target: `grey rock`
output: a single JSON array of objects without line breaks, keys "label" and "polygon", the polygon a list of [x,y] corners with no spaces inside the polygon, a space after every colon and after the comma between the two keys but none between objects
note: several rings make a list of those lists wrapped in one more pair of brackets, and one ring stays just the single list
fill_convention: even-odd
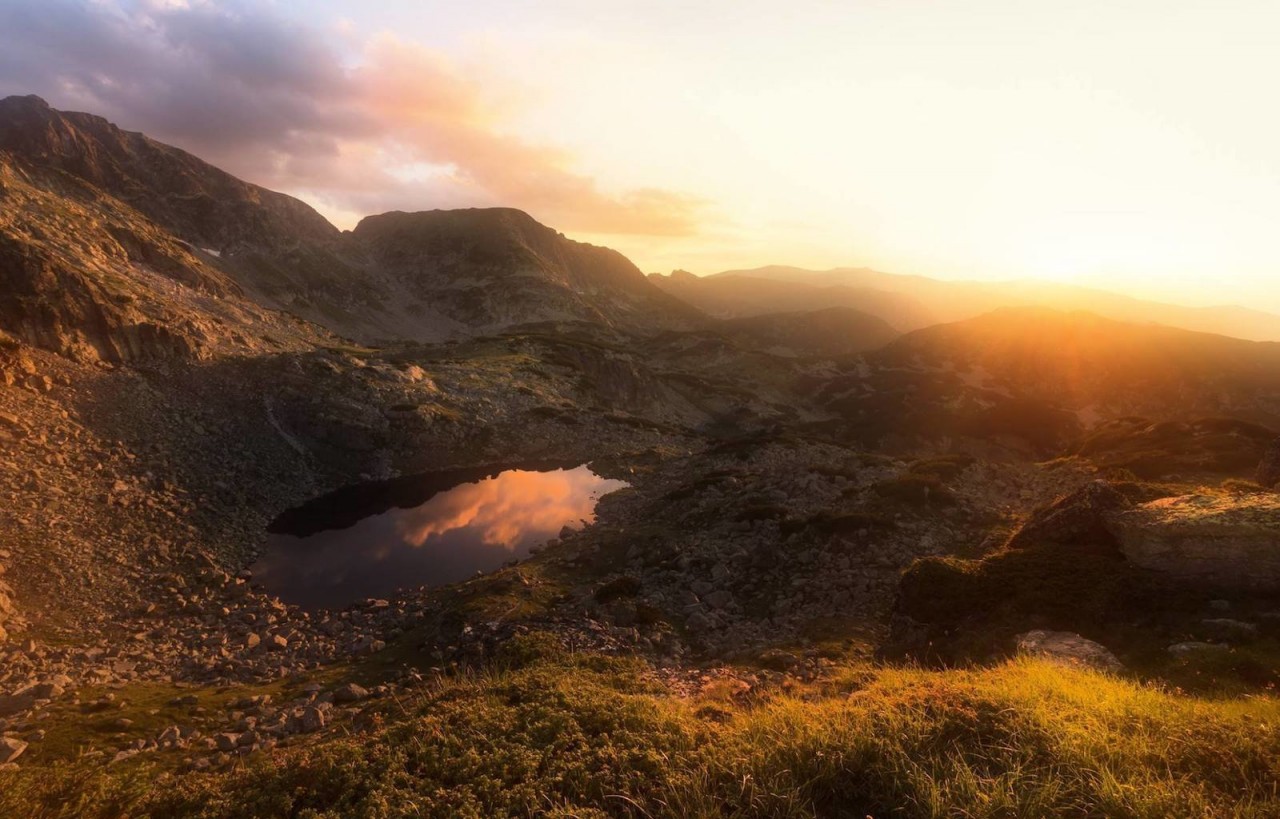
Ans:
[{"label": "grey rock", "polygon": [[324,728],[326,724],[326,718],[324,712],[320,709],[314,706],[310,706],[303,709],[299,721],[299,727],[301,732],[306,733],[312,733],[320,730]]},{"label": "grey rock", "polygon": [[1015,639],[1019,653],[1042,657],[1064,664],[1082,666],[1112,672],[1122,670],[1123,666],[1111,651],[1101,644],[1071,632],[1060,632],[1041,630],[1034,630],[1018,635]]},{"label": "grey rock", "polygon": [[1225,645],[1198,641],[1185,641],[1170,645],[1167,649],[1168,653],[1180,657],[1203,653],[1213,653],[1229,651],[1229,647]]},{"label": "grey rock", "polygon": [[335,690],[333,694],[333,700],[338,703],[349,703],[361,701],[369,696],[369,692],[362,687],[354,683],[348,683]]},{"label": "grey rock", "polygon": [[1280,590],[1280,495],[1255,494],[1235,497],[1212,495],[1189,495],[1162,499],[1110,514],[1108,523],[1126,557],[1134,564],[1187,582],[1239,589],[1262,591]]},{"label": "grey rock", "polygon": [[1259,625],[1228,618],[1214,618],[1202,620],[1200,630],[1208,639],[1231,642],[1247,642],[1256,639],[1259,635]]}]

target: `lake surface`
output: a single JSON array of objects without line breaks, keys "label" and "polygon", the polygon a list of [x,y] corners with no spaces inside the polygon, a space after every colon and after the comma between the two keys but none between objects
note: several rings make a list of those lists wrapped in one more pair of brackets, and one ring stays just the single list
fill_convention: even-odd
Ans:
[{"label": "lake surface", "polygon": [[595,475],[586,465],[541,464],[443,472],[348,487],[288,511],[271,524],[264,556],[251,567],[254,581],[285,602],[309,608],[339,608],[365,599],[386,597],[401,589],[448,584],[500,568],[505,562],[527,556],[532,548],[557,537],[564,526],[578,528],[593,520],[598,498],[629,484]]}]

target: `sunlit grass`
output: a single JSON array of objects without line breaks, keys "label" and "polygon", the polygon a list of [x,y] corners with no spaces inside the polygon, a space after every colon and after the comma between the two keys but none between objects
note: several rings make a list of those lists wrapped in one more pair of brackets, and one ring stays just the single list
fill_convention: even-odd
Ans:
[{"label": "sunlit grass", "polygon": [[563,816],[812,817],[1265,816],[1280,816],[1280,702],[1270,696],[1209,701],[1098,674],[1026,659],[987,669],[936,672],[909,668],[841,667],[819,684],[732,696],[713,685],[705,697],[675,698],[636,663],[590,655],[564,656],[532,644],[510,655],[525,666],[444,680],[387,709],[387,728],[365,737],[334,737],[262,758],[237,771],[146,778],[146,767],[103,773],[86,763],[0,775],[0,816],[296,816],[321,817],[559,815]]}]

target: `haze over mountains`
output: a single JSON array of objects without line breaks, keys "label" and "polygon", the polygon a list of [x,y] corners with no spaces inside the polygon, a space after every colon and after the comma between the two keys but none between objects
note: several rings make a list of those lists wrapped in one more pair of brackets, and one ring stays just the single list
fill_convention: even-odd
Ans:
[{"label": "haze over mountains", "polygon": [[[743,318],[779,313],[769,324],[776,333],[791,314],[842,307],[846,321],[829,312],[807,328],[808,346],[850,352],[876,347],[889,339],[873,318],[902,333],[1015,305],[1089,310],[1105,317],[1264,340],[1280,338],[1280,318],[1239,307],[1193,308],[1153,303],[1109,293],[1056,284],[952,282],[847,267],[823,272],[780,267],[733,271],[703,278],[682,274],[645,276],[615,251],[574,242],[510,209],[386,214],[366,219],[352,232],[341,232],[303,202],[241,181],[180,150],[122,130],[93,115],[58,112],[34,96],[0,100],[0,170],[6,177],[6,284],[16,297],[4,305],[9,326],[48,345],[80,346],[113,361],[229,343],[218,329],[229,311],[258,328],[234,343],[283,346],[304,329],[269,313],[279,309],[361,342],[458,338],[549,320],[587,320],[624,328],[687,329],[712,318]],[[186,289],[164,297],[132,280],[138,274],[185,284]],[[58,281],[67,298],[59,303],[43,301],[36,281]],[[67,257],[69,247],[82,247],[79,257]]]},{"label": "haze over mountains", "polygon": [[1003,307],[1044,306],[1067,310],[1089,310],[1107,318],[1144,324],[1159,324],[1253,340],[1280,340],[1280,316],[1239,306],[1191,307],[1148,301],[1097,289],[1043,281],[984,282],[939,280],[921,276],[885,273],[865,268],[838,268],[822,271],[780,266],[728,271],[702,278],[678,271],[668,275],[650,274],[650,281],[719,318],[752,315],[779,310],[819,309],[834,305],[857,306],[884,319],[904,333],[932,324],[969,318]]}]

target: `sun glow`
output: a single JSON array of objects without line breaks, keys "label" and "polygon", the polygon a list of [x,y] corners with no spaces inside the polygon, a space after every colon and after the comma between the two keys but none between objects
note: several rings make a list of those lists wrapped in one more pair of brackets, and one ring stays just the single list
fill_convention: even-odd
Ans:
[{"label": "sun glow", "polygon": [[1055,3],[796,0],[783,6],[761,0],[637,4],[504,0],[451,4],[388,0],[355,8],[350,0],[316,0],[302,13],[285,4],[221,11],[218,3],[92,3],[80,46],[69,50],[52,27],[22,27],[35,13],[0,19],[0,52],[25,55],[0,75],[0,91],[46,94],[57,107],[92,110],[218,162],[244,178],[301,196],[348,228],[364,215],[392,210],[488,206],[518,207],[568,235],[621,250],[647,272],[681,268],[700,273],[768,264],[866,267],[945,278],[1038,278],[1089,282],[1147,298],[1202,304],[1226,299],[1280,312],[1280,244],[1272,238],[1280,218],[1280,110],[1268,104],[1280,66],[1280,6],[1268,0],[1211,4],[1181,0]]}]

